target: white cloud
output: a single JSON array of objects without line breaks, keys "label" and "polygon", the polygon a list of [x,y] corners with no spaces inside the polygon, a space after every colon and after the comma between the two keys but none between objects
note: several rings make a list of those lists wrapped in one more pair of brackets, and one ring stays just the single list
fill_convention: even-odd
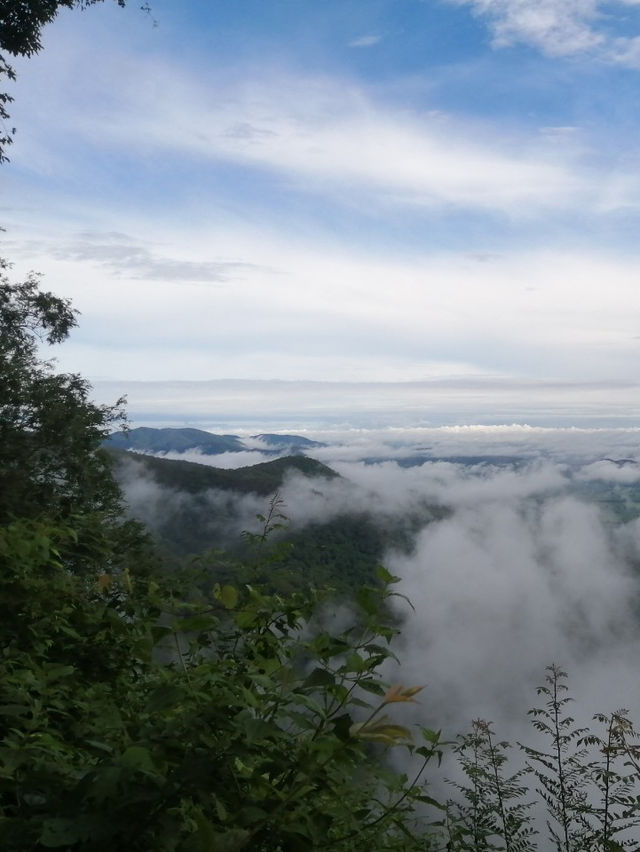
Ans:
[{"label": "white cloud", "polygon": [[[504,47],[519,42],[528,44],[551,56],[571,56],[587,53],[607,62],[617,63],[636,68],[640,67],[640,35],[616,37],[607,32],[606,23],[614,13],[616,4],[602,0],[448,0],[459,5],[471,5],[477,15],[488,18],[493,35],[493,44],[497,47]],[[638,6],[638,0],[617,0],[617,6]]]},{"label": "white cloud", "polygon": [[552,55],[568,55],[595,47],[603,42],[603,36],[594,31],[592,24],[597,17],[598,0],[453,0],[473,7],[477,14],[487,16],[490,20],[496,46],[505,46],[518,41],[524,41]]},{"label": "white cloud", "polygon": [[181,452],[174,451],[152,454],[159,457],[174,460],[190,462],[222,469],[235,469],[249,466],[276,459],[290,454],[286,452],[266,454],[257,450],[242,450],[235,452],[229,452],[213,454],[207,454],[194,449]]},{"label": "white cloud", "polygon": [[[617,259],[594,253],[543,252],[502,255],[479,262],[463,254],[447,253],[412,259],[377,257],[291,242],[264,233],[209,223],[202,232],[166,232],[165,255],[185,260],[184,279],[170,279],[163,265],[156,277],[141,278],[137,255],[129,272],[120,260],[115,273],[90,257],[56,258],[56,238],[41,242],[38,257],[25,241],[23,261],[17,245],[13,257],[46,273],[47,286],[73,300],[83,316],[80,328],[60,351],[63,366],[96,376],[127,377],[140,380],[199,379],[266,379],[347,381],[462,381],[491,376],[542,380],[554,375],[562,382],[610,382],[611,413],[619,393],[614,383],[636,383],[640,305],[637,282],[640,265],[634,258]],[[233,269],[233,280],[189,283],[191,270]],[[601,391],[594,386],[583,389],[581,409],[597,406]],[[547,386],[549,404],[561,402],[564,389]],[[513,394],[514,388],[494,386],[493,400]],[[480,402],[470,394],[467,403],[472,410]],[[625,398],[630,414],[635,395]],[[155,239],[162,244],[164,235],[156,228]],[[218,256],[215,245],[226,252]]]},{"label": "white cloud", "polygon": [[[584,173],[568,151],[543,151],[527,133],[505,142],[504,127],[490,129],[428,111],[401,109],[378,100],[365,87],[344,79],[246,69],[241,80],[220,72],[204,74],[159,61],[104,57],[104,66],[93,57],[83,59],[81,46],[52,45],[45,65],[29,65],[21,72],[19,104],[17,118],[28,143],[12,152],[15,163],[29,170],[39,168],[38,144],[47,154],[49,172],[54,150],[60,150],[59,168],[72,174],[76,164],[67,156],[70,139],[101,156],[106,148],[131,157],[165,156],[195,159],[200,166],[233,163],[273,173],[311,192],[353,204],[436,208],[450,206],[507,213],[518,218],[539,214],[542,210],[598,206],[602,182]],[[75,109],[62,94],[73,63],[76,104],[93,103],[96,109]],[[84,82],[76,69],[88,62],[99,71]],[[38,103],[29,108],[29,92],[38,90]]]},{"label": "white cloud", "polygon": [[373,46],[377,44],[381,41],[381,36],[369,34],[358,37],[348,42],[348,47],[359,48],[364,48]]},{"label": "white cloud", "polygon": [[[640,264],[635,249],[616,258],[579,238],[570,250],[505,250],[504,223],[553,229],[554,213],[596,215],[639,205],[638,177],[581,167],[571,124],[520,134],[399,105],[378,91],[340,79],[243,68],[211,73],[145,58],[144,50],[131,60],[117,53],[113,45],[84,47],[65,31],[21,72],[22,133],[30,139],[28,158],[17,145],[5,203],[12,206],[11,255],[23,269],[40,268],[50,289],[72,298],[83,315],[80,327],[60,353],[62,368],[104,377],[138,380],[283,379],[294,381],[429,382],[427,387],[358,391],[354,405],[360,411],[433,419],[443,410],[475,421],[489,412],[500,422],[523,419],[538,404],[541,418],[555,414],[632,418],[638,411],[636,384],[640,314],[637,283]],[[440,251],[430,231],[424,250],[417,248],[419,228],[443,228],[440,213],[448,215],[447,241],[487,233],[487,250]],[[127,186],[104,200],[90,182],[100,172],[107,187],[112,162],[91,171],[106,153],[125,174],[141,174],[142,189]],[[61,162],[56,189],[39,183],[37,145]],[[214,186],[239,177],[238,202],[218,199]],[[304,390],[311,422],[327,400],[326,394]],[[188,192],[171,185],[171,170],[184,168]],[[285,393],[274,411],[287,417],[295,406]],[[348,415],[348,393],[337,391],[339,412]],[[224,396],[223,414],[232,412],[237,399]],[[72,80],[76,108],[66,97]],[[493,383],[494,378],[519,381],[520,385]],[[188,401],[200,410],[209,403]],[[398,236],[406,222],[408,237]]]},{"label": "white cloud", "polygon": [[608,459],[602,459],[585,466],[579,471],[578,478],[585,480],[597,480],[609,482],[614,482],[626,484],[632,484],[640,481],[640,464],[631,460],[621,460],[615,461]]},{"label": "white cloud", "polygon": [[616,462],[604,459],[638,459],[640,455],[640,427],[594,429],[574,426],[562,428],[544,427],[519,424],[503,425],[486,425],[476,424],[464,426],[366,428],[345,430],[335,429],[314,430],[311,436],[330,446],[314,450],[312,455],[332,466],[336,462],[344,463],[379,457],[394,459],[420,454],[436,457],[502,456],[523,460],[550,459],[559,465],[570,460],[589,472],[591,464],[606,465],[597,469],[611,481],[616,481]]},{"label": "white cloud", "polygon": [[527,726],[525,711],[535,703],[535,686],[542,681],[545,666],[555,662],[570,671],[574,693],[588,694],[580,713],[609,712],[622,705],[637,710],[640,694],[634,673],[639,641],[633,605],[635,581],[596,508],[568,497],[525,500],[504,495],[503,501],[456,507],[452,517],[426,527],[419,537],[415,554],[393,558],[388,567],[403,578],[400,588],[414,604],[403,630],[403,678],[406,682],[427,683],[430,711],[453,731],[468,726],[472,718],[494,719],[504,737],[504,724],[517,725],[520,738]]},{"label": "white cloud", "polygon": [[[273,170],[304,184],[306,189],[325,194],[365,193],[380,203],[427,206],[451,205],[508,212],[513,216],[528,215],[545,208],[563,208],[582,203],[593,204],[593,187],[568,163],[537,156],[529,140],[523,138],[511,149],[493,133],[483,142],[479,133],[437,118],[402,112],[374,103],[365,92],[338,80],[298,79],[284,78],[246,84],[220,98],[220,87],[212,80],[215,101],[192,79],[187,88],[174,91],[168,102],[150,101],[136,86],[123,116],[109,116],[99,131],[101,137],[121,146],[164,148],[211,160],[225,160]],[[75,125],[82,135],[96,132],[94,116],[89,127],[79,115]]]}]

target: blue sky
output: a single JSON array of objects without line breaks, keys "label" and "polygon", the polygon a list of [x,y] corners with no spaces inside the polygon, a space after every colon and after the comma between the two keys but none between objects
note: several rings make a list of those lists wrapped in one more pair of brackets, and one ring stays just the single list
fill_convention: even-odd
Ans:
[{"label": "blue sky", "polygon": [[[82,314],[80,327],[59,354],[60,365],[134,396],[141,383],[241,380],[352,383],[354,395],[369,382],[423,383],[430,409],[452,404],[452,387],[465,402],[450,418],[489,423],[500,401],[500,417],[527,419],[522,400],[531,399],[531,418],[606,417],[609,410],[631,423],[640,416],[637,376],[640,359],[640,146],[640,0],[315,0],[236,0],[232,3],[153,0],[152,16],[108,2],[84,12],[65,12],[45,31],[43,52],[19,63],[12,117],[19,131],[1,176],[5,255],[15,263],[15,274],[38,268],[53,291],[72,298]],[[505,406],[505,393],[513,388],[513,407]]]}]

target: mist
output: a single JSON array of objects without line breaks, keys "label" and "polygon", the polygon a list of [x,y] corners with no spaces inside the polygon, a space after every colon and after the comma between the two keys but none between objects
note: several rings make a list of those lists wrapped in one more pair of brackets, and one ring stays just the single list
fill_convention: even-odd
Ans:
[{"label": "mist", "polygon": [[[400,578],[398,589],[413,605],[397,604],[403,627],[395,647],[402,666],[385,672],[390,681],[425,685],[419,710],[422,722],[452,733],[468,729],[472,718],[492,719],[504,737],[527,739],[527,710],[536,703],[535,687],[544,680],[546,666],[555,662],[570,673],[570,687],[587,724],[594,712],[608,712],[626,706],[640,720],[640,683],[636,675],[640,644],[640,522],[631,490],[640,480],[636,430],[556,430],[513,427],[426,430],[390,430],[308,434],[328,444],[309,453],[341,475],[332,480],[306,478],[297,473],[286,477],[280,492],[291,531],[347,514],[365,513],[381,521],[414,518],[414,537],[409,552],[388,551],[383,559],[388,569]],[[255,516],[267,506],[264,497],[211,490],[199,496],[169,493],[133,467],[125,481],[126,498],[134,514],[151,525],[192,499],[207,500],[213,530],[219,528],[228,539],[256,526]],[[254,460],[260,448],[246,452],[192,459],[223,467]],[[632,502],[629,520],[613,522],[608,501],[612,494]],[[431,460],[405,463],[417,454],[430,454]],[[500,463],[474,459],[500,457]],[[608,499],[597,498],[603,487]]]}]

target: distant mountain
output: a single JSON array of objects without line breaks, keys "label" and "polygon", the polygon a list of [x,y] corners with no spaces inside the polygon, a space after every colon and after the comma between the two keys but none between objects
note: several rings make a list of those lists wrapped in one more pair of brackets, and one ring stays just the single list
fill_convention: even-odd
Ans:
[{"label": "distant mountain", "polygon": [[488,455],[440,456],[425,452],[423,453],[397,457],[393,456],[383,456],[369,457],[362,459],[363,463],[369,465],[392,461],[396,463],[399,467],[408,468],[421,466],[426,463],[444,462],[456,465],[475,466],[483,465],[500,467],[519,468],[531,462],[531,458],[524,456]]},{"label": "distant mountain", "polygon": [[[244,442],[238,435],[219,435],[195,428],[161,428],[140,427],[124,432],[113,433],[104,441],[107,446],[140,453],[153,453],[184,452],[195,449],[205,455],[213,455],[229,452],[237,452],[256,449]],[[322,447],[326,445],[301,436],[264,433],[252,437],[259,440],[268,448],[263,451],[266,457],[286,451],[292,455],[302,453],[306,450]]]},{"label": "distant mountain", "polygon": [[326,447],[325,443],[315,441],[301,436],[285,434],[262,433],[251,437],[257,439],[268,446],[278,449],[286,449],[298,451],[302,451],[315,448]]},{"label": "distant mountain", "polygon": [[206,455],[213,455],[228,452],[235,452],[242,451],[247,449],[239,437],[232,435],[217,435],[194,428],[160,428],[138,427],[127,431],[114,433],[105,440],[105,445],[126,450],[149,453],[170,452],[184,452],[188,450],[196,449]]}]

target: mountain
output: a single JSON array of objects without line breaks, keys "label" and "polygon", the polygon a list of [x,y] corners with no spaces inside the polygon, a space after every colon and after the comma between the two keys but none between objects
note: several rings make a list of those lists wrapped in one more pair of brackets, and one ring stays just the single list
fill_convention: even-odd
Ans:
[{"label": "mountain", "polygon": [[284,449],[296,452],[317,448],[326,447],[327,444],[309,439],[301,436],[285,434],[262,433],[251,437],[257,439],[268,446],[279,450]]},{"label": "mountain", "polygon": [[198,463],[161,458],[123,451],[108,444],[106,448],[116,457],[116,473],[129,460],[133,460],[160,486],[192,494],[209,489],[227,490],[269,496],[280,488],[286,474],[292,471],[296,471],[308,477],[322,477],[330,479],[340,476],[334,471],[320,462],[301,456],[286,457],[250,466],[233,469],[222,469]]},{"label": "mountain", "polygon": [[[277,529],[269,539],[267,552],[252,553],[249,541],[241,532],[244,523],[257,532],[255,515],[246,518],[245,495],[256,494],[265,499],[262,514],[267,514],[269,498],[281,487],[287,474],[294,472],[316,479],[319,491],[325,481],[340,477],[335,471],[320,462],[298,455],[231,470],[195,463],[127,452],[113,446],[110,441],[106,448],[114,460],[114,472],[125,491],[132,515],[146,525],[169,564],[180,563],[202,554],[214,580],[238,585],[255,584],[284,594],[310,586],[333,588],[344,594],[352,594],[364,584],[375,582],[375,571],[387,547],[408,551],[411,545],[414,519],[408,517],[401,521],[373,516],[360,510],[292,529]],[[434,513],[426,509],[420,513],[420,523]],[[218,555],[209,553],[214,547]]]},{"label": "mountain", "polygon": [[[195,428],[160,428],[138,427],[127,431],[114,433],[105,440],[105,446],[141,453],[185,452],[189,450],[196,450],[205,455],[214,455],[227,452],[237,452],[256,449],[252,446],[247,444],[239,436],[226,434],[219,435]],[[266,448],[262,451],[266,457],[285,452],[297,456],[307,450],[326,446],[325,444],[300,436],[288,434],[263,433],[252,437],[261,441]]]},{"label": "mountain", "polygon": [[114,433],[105,440],[105,446],[126,450],[149,453],[180,452],[195,449],[206,455],[213,455],[228,452],[237,452],[247,449],[239,437],[232,435],[217,435],[194,428],[160,428],[138,427],[127,431]]}]

